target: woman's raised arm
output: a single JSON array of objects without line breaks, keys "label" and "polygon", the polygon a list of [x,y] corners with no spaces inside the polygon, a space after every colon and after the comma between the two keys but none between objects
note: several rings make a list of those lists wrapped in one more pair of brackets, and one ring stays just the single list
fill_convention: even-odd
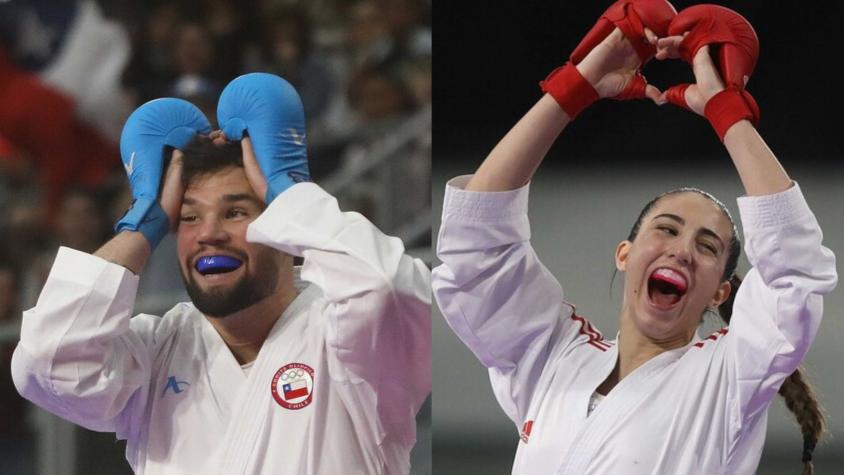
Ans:
[{"label": "woman's raised arm", "polygon": [[[646,84],[643,77],[637,73],[641,60],[632,46],[619,29],[616,29],[594,48],[576,66],[569,63],[551,73],[543,84],[543,89],[548,91],[505,136],[496,146],[481,165],[466,187],[467,191],[503,191],[516,189],[528,183],[557,137],[578,112],[597,99],[609,97],[621,99],[642,97],[646,96],[656,101],[661,94],[654,86]],[[646,35],[655,41],[654,34],[645,28]]]}]

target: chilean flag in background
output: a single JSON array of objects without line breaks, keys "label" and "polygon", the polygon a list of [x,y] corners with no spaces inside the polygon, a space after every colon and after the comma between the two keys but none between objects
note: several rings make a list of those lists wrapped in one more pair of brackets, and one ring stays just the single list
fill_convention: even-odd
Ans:
[{"label": "chilean flag in background", "polygon": [[54,211],[66,187],[73,184],[97,186],[119,162],[118,146],[120,130],[133,106],[122,90],[120,79],[131,53],[131,44],[124,26],[105,18],[94,0],[0,0],[0,138],[0,162],[31,157],[47,193],[49,209]]},{"label": "chilean flag in background", "polygon": [[289,383],[283,385],[282,388],[285,400],[296,399],[294,398],[304,397],[308,395],[307,381],[303,379]]}]

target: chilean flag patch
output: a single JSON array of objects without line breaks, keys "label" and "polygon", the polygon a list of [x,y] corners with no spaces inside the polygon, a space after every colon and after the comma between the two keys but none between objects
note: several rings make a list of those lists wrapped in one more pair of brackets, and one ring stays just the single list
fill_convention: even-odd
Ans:
[{"label": "chilean flag patch", "polygon": [[304,397],[308,396],[309,392],[307,387],[307,383],[304,379],[291,383],[285,384],[282,386],[283,388],[284,399],[289,400],[297,398]]},{"label": "chilean flag patch", "polygon": [[310,405],[313,399],[314,379],[314,372],[312,368],[305,364],[296,362],[287,364],[283,366],[277,371],[272,380],[271,391],[274,399],[281,407],[291,410],[298,410]]}]

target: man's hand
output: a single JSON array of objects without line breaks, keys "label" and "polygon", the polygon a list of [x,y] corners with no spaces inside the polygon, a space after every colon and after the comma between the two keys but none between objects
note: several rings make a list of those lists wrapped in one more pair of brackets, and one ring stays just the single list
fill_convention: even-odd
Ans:
[{"label": "man's hand", "polygon": [[241,141],[241,145],[243,150],[243,161],[245,172],[247,179],[255,192],[261,199],[265,199],[268,188],[267,181],[262,172],[256,157],[252,143],[248,137],[244,137]]},{"label": "man's hand", "polygon": [[180,221],[180,214],[185,189],[182,183],[183,154],[180,150],[174,149],[165,174],[161,191],[160,203],[171,224],[171,229],[176,229]]},{"label": "man's hand", "polygon": [[252,142],[244,146],[244,154],[254,151],[254,156],[266,181],[264,197],[268,204],[279,194],[296,183],[310,180],[309,175],[306,144],[304,110],[299,95],[292,85],[280,77],[265,73],[250,73],[232,80],[224,89],[218,102],[217,117],[224,135],[230,140],[241,140],[248,136]]},{"label": "man's hand", "polygon": [[[247,179],[255,192],[262,200],[266,202],[266,195],[268,188],[267,181],[262,172],[257,160],[252,143],[249,137],[243,137],[241,141],[244,168]],[[215,145],[219,146],[231,142],[225,135],[222,130],[218,130],[211,133],[210,137]]]},{"label": "man's hand", "polygon": [[[137,231],[143,234],[152,250],[177,222],[178,214],[172,215],[165,213],[159,202],[161,197],[160,192],[167,161],[164,156],[170,148],[177,149],[185,147],[197,134],[210,133],[210,124],[201,111],[192,104],[180,99],[164,98],[150,101],[142,105],[131,114],[123,128],[120,145],[122,160],[128,176],[134,200],[132,206],[116,225],[115,232],[128,231]],[[166,206],[175,206],[171,199]]]}]

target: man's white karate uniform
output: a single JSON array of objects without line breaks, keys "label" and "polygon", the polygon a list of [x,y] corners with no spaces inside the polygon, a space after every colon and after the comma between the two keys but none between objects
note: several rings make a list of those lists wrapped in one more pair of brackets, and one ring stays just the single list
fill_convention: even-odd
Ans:
[{"label": "man's white karate uniform", "polygon": [[539,261],[529,242],[530,233],[527,213],[528,187],[506,192],[486,193],[462,191],[469,178],[460,176],[447,187],[437,253],[444,264],[434,270],[433,288],[439,305],[453,330],[489,370],[493,388],[500,405],[522,434],[513,468],[513,474],[754,474],[763,448],[769,404],[785,378],[795,369],[807,351],[819,325],[822,312],[822,294],[832,291],[837,279],[833,252],[821,245],[821,232],[797,185],[784,192],[765,197],[744,197],[738,199],[745,235],[748,258],[752,265],[736,297],[731,326],[704,339],[696,338],[686,346],[657,355],[623,379],[587,417],[590,397],[618,361],[617,342],[607,340],[566,302],[559,283]]},{"label": "man's white karate uniform", "polygon": [[[341,213],[334,198],[312,183],[300,183],[283,192],[248,229],[246,238],[304,258],[298,295],[271,331],[247,375],[214,329],[191,303],[178,304],[162,318],[142,314],[130,319],[139,278],[125,268],[84,253],[62,247],[36,306],[24,314],[21,338],[13,359],[13,377],[20,392],[31,401],[61,417],[93,430],[116,432],[119,438],[128,440],[127,459],[138,474],[343,474],[408,473],[410,451],[415,442],[415,414],[431,389],[430,273],[424,263],[406,256],[400,239],[383,235],[359,213]],[[289,369],[311,368],[312,377],[289,378],[278,370],[292,364]],[[297,380],[288,388],[282,383]]]}]

